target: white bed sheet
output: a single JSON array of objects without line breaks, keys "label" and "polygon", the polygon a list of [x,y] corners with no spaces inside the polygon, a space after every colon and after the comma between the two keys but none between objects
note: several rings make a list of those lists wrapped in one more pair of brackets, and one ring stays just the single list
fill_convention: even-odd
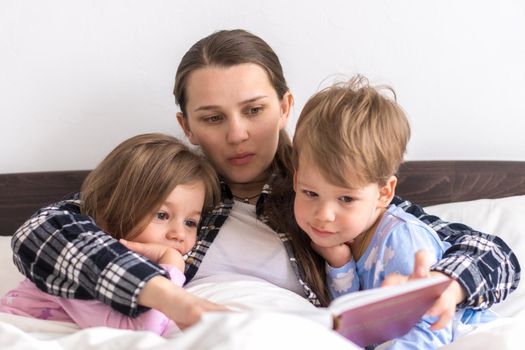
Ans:
[{"label": "white bed sheet", "polygon": [[[317,322],[282,310],[310,312],[314,307],[297,295],[256,279],[218,278],[212,281],[189,287],[190,291],[213,301],[226,304],[239,312],[209,314],[197,325],[183,332],[178,332],[174,329],[164,338],[148,332],[117,330],[103,327],[80,330],[74,325],[61,322],[37,320],[0,313],[0,348],[17,350],[24,349],[72,349],[77,350],[100,349],[130,350],[169,349],[325,349],[354,349],[358,348]],[[525,196],[447,204],[427,208],[429,212],[451,221],[463,222],[477,229],[498,234],[507,242],[516,253],[519,259],[525,255],[525,205]],[[490,347],[496,349],[521,349],[525,343],[525,289],[521,286],[506,301],[493,308],[504,317],[493,323],[483,325],[449,345],[445,349],[480,349]],[[12,263],[9,237],[0,237],[0,295],[14,286],[22,277]]]}]

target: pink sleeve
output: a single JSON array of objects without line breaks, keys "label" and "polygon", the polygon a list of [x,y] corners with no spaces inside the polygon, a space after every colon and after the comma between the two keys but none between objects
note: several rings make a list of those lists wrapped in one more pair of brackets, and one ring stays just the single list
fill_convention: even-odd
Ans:
[{"label": "pink sleeve", "polygon": [[[170,321],[162,312],[152,309],[143,313],[136,318],[132,318],[122,314],[112,309],[108,306],[100,302],[93,300],[77,300],[60,298],[61,305],[69,316],[82,328],[103,326],[122,329],[139,330],[147,330],[160,335],[166,330]],[[184,274],[174,266],[168,265],[162,265],[168,272],[173,283],[182,286],[185,280]]]}]

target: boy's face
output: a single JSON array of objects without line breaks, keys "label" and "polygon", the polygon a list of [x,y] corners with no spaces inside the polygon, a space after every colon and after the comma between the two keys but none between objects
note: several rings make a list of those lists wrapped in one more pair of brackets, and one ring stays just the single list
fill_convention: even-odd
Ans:
[{"label": "boy's face", "polygon": [[168,196],[165,201],[155,213],[153,217],[143,231],[132,240],[136,242],[147,243],[156,243],[168,246],[177,250],[182,254],[189,252],[196,242],[197,227],[201,216],[201,212],[205,198],[205,187],[201,180],[193,183],[177,185]]},{"label": "boy's face", "polygon": [[355,189],[340,187],[332,184],[324,177],[317,166],[308,160],[301,158],[294,179],[294,188],[296,192],[294,207],[295,218],[300,227],[306,232],[314,243],[321,247],[327,248],[354,241],[361,234],[372,228],[384,210],[385,204],[381,187],[377,184],[371,184]]}]

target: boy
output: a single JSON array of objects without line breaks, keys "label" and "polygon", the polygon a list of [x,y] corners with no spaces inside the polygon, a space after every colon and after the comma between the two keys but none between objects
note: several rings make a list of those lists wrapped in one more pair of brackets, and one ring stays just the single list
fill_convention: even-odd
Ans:
[{"label": "boy", "polygon": [[[296,196],[294,206],[295,217],[299,226],[310,238],[313,249],[327,261],[327,285],[333,297],[359,290],[380,287],[386,275],[393,273],[410,274],[413,269],[413,257],[417,251],[423,249],[430,253],[433,262],[438,261],[450,244],[441,241],[435,231],[415,217],[394,206],[388,206],[394,195],[397,179],[395,175],[402,161],[410,135],[409,123],[402,109],[397,103],[381,94],[380,90],[369,86],[364,78],[358,76],[346,84],[338,84],[321,91],[309,99],[299,117],[294,138],[294,164],[296,171],[294,181]],[[408,334],[383,345],[395,349],[410,347],[421,349],[433,349],[453,341],[452,323],[438,332],[429,329],[434,320],[424,317]],[[464,323],[479,322],[484,313],[468,310],[456,313],[456,319]]]}]

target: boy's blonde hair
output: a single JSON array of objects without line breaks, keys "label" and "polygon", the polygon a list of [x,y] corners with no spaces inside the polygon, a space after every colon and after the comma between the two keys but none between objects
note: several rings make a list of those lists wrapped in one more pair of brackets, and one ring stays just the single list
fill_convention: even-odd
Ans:
[{"label": "boy's blonde hair", "polygon": [[191,183],[197,181],[203,181],[205,188],[205,208],[211,207],[218,201],[220,193],[217,176],[211,165],[201,156],[192,151],[177,139],[171,136],[157,133],[137,135],[121,143],[89,174],[82,185],[80,197],[82,202],[81,209],[82,213],[91,216],[100,227],[117,239],[123,238],[131,239],[144,230],[154,213],[162,204],[174,188],[178,185]]},{"label": "boy's blonde hair", "polygon": [[380,92],[380,88],[371,87],[365,78],[358,75],[346,83],[339,83],[320,91],[309,99],[299,116],[293,141],[294,157],[294,165],[297,170],[300,156],[318,166],[324,177],[333,184],[342,187],[355,188],[371,183],[385,184],[388,178],[396,173],[402,161],[410,135],[410,126],[404,112],[395,100],[395,93],[391,88],[383,87],[392,93],[393,99],[388,98]]}]

